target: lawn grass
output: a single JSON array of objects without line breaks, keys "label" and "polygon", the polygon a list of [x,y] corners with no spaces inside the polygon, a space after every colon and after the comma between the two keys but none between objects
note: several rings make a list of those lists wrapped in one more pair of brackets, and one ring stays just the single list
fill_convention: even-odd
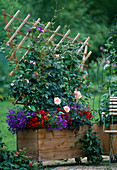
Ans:
[{"label": "lawn grass", "polygon": [[14,107],[11,101],[2,101],[4,102],[0,102],[0,126],[1,134],[0,134],[2,137],[3,142],[6,144],[9,150],[16,150],[16,145],[17,147],[16,142],[16,134],[13,135],[13,133],[12,135],[10,131],[9,133],[7,126],[8,128],[8,124],[6,122],[6,117],[5,113],[9,112],[8,111],[7,107],[12,108]]}]

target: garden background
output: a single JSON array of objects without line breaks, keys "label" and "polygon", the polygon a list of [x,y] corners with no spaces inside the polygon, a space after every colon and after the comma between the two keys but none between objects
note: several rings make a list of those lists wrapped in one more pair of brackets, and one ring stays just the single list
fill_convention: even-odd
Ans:
[{"label": "garden background", "polygon": [[[116,13],[117,9],[116,0],[97,0],[99,1],[91,0],[53,0],[49,1],[45,0],[24,0],[26,1],[20,0],[15,1],[5,0],[1,0],[0,5],[0,41],[1,45],[0,56],[0,98],[2,101],[0,104],[0,128],[3,140],[8,147],[8,148],[12,150],[16,149],[16,136],[11,134],[7,129],[7,125],[5,121],[6,117],[5,114],[7,111],[7,107],[13,108],[12,101],[15,99],[7,97],[7,92],[8,84],[12,78],[8,74],[10,69],[8,63],[6,59],[9,49],[9,48],[4,49],[6,45],[4,43],[5,37],[7,36],[4,30],[3,31],[4,22],[2,14],[2,9],[5,9],[6,12],[12,15],[18,10],[21,10],[20,17],[24,18],[29,12],[35,21],[39,16],[41,19],[41,23],[42,21],[46,22],[50,21],[55,22],[55,26],[61,25],[64,33],[64,29],[70,28],[71,32],[70,37],[75,37],[78,32],[81,33],[81,37],[86,37],[90,36],[90,43],[91,45],[90,50],[92,50],[92,55],[88,60],[86,69],[89,75],[89,79],[93,84],[89,90],[92,92],[92,97],[90,101],[91,108],[94,110],[93,114],[98,122],[99,113],[99,109],[101,101],[102,94],[108,93],[108,88],[102,85],[106,82],[105,77],[105,73],[104,67],[107,63],[106,56],[103,52],[105,44],[109,37],[112,37],[114,42],[113,47],[114,49],[117,45],[116,37],[117,35],[117,17]],[[116,76],[111,74],[112,78],[116,83]],[[116,65],[114,65],[114,70],[116,69]]]}]

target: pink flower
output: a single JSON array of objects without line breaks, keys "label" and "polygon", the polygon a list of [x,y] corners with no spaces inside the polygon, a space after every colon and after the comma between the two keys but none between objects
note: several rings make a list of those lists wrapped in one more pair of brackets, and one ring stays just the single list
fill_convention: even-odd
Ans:
[{"label": "pink flower", "polygon": [[34,62],[30,60],[30,64]]},{"label": "pink flower", "polygon": [[110,64],[110,62],[111,61],[107,60],[107,63]]},{"label": "pink flower", "polygon": [[79,99],[83,97],[82,96],[80,92],[81,91],[77,91],[77,87],[74,92],[75,94],[75,99]]},{"label": "pink flower", "polygon": [[59,105],[61,103],[61,99],[59,97],[55,97],[54,99],[54,103],[57,105]]},{"label": "pink flower", "polygon": [[103,48],[104,47],[100,46],[100,50],[103,50]]},{"label": "pink flower", "polygon": [[71,109],[67,106],[65,106],[63,107],[66,112],[68,113],[70,110]]}]

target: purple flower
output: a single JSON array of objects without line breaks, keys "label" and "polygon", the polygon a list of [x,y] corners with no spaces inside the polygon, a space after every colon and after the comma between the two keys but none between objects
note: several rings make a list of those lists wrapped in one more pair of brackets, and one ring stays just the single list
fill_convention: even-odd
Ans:
[{"label": "purple flower", "polygon": [[14,133],[13,134],[24,129],[26,126],[29,119],[29,118],[33,118],[31,117],[35,116],[36,112],[33,112],[31,113],[25,110],[21,110],[21,108],[17,107],[16,108],[10,109],[8,107],[8,113],[6,113],[7,117],[6,115],[7,119],[6,121],[8,124],[8,130],[12,132],[10,133]]},{"label": "purple flower", "polygon": [[27,29],[27,30],[30,34],[31,30],[31,29]]},{"label": "purple flower", "polygon": [[43,33],[42,28],[38,26],[37,25],[37,29],[42,33]]}]

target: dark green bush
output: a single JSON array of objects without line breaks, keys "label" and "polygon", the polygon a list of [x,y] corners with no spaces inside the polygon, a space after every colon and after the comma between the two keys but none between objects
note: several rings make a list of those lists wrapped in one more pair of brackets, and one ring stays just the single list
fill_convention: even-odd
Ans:
[{"label": "dark green bush", "polygon": [[88,164],[92,164],[96,165],[101,163],[100,162],[102,161],[102,155],[101,157],[102,153],[102,148],[100,140],[96,137],[98,137],[98,135],[95,135],[99,132],[94,132],[92,131],[92,127],[89,128],[89,129],[85,131],[84,138],[80,138],[80,142],[81,141],[83,145],[81,149],[85,152],[85,157],[86,155]]}]

